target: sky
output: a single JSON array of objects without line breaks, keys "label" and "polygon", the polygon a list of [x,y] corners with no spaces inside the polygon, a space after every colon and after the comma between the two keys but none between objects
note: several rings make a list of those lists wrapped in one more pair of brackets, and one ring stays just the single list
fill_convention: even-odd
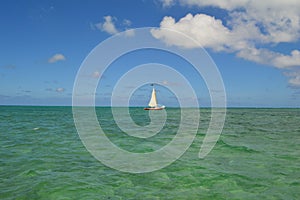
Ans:
[{"label": "sky", "polygon": [[[82,1],[64,1],[31,0],[27,1],[13,0],[2,0],[0,8],[0,105],[72,105],[73,86],[80,68],[92,50],[105,41],[125,30],[129,41],[137,36],[136,28],[150,27],[149,35],[155,40],[168,47],[176,48],[183,51],[205,51],[213,61],[219,72],[223,81],[226,94],[226,102],[228,107],[300,107],[300,0],[267,0],[263,1],[245,0],[136,0],[124,1],[120,0]],[[150,63],[160,63],[172,67],[185,76],[191,83],[201,106],[210,106],[210,89],[206,87],[205,78],[196,75],[189,63],[182,59],[170,53],[153,49],[146,49],[139,51],[135,51],[121,56],[110,65],[107,71],[95,70],[88,74],[86,78],[100,80],[95,93],[96,105],[110,105],[112,92],[119,79],[131,69],[139,65]],[[156,81],[157,97],[160,103],[170,107],[179,105],[175,92],[169,88],[184,90],[178,78],[173,81],[166,80],[162,78]],[[130,106],[147,106],[151,93],[152,87],[148,84],[144,84],[135,90],[129,98]],[[145,80],[150,77],[147,73],[138,75],[139,80]],[[194,41],[176,37],[178,31]],[[123,105],[122,97],[118,97],[118,105]],[[187,99],[192,98],[187,92],[183,97]],[[105,54],[99,55],[99,60],[104,59]],[[173,29],[173,33],[166,31]]]}]

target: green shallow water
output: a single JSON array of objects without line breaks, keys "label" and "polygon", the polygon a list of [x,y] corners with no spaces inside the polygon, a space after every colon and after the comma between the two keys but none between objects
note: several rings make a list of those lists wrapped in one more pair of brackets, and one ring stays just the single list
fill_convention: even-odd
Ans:
[{"label": "green shallow water", "polygon": [[[0,199],[152,199],[300,199],[300,109],[228,109],[225,126],[222,135],[213,150],[205,159],[198,159],[198,152],[208,125],[210,114],[209,109],[201,109],[201,121],[199,130],[194,142],[185,154],[178,160],[167,167],[155,172],[140,174],[133,174],[125,173],[106,167],[94,158],[84,147],[77,133],[74,125],[71,107],[40,107],[0,106]],[[167,109],[168,116],[166,126],[159,134],[147,140],[128,137],[118,128],[112,119],[110,108],[97,108],[97,114],[101,125],[110,139],[117,145],[129,151],[140,152],[155,151],[169,142],[176,133],[180,119],[180,109]],[[147,125],[149,118],[141,108],[130,108],[131,118],[139,125]]]}]

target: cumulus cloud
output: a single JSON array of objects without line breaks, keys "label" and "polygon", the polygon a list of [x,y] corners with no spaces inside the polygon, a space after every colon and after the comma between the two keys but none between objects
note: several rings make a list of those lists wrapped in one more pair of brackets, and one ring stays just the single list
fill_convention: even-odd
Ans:
[{"label": "cumulus cloud", "polygon": [[[152,35],[156,38],[165,42],[166,44],[178,46],[184,48],[196,48],[200,47],[209,48],[215,51],[219,51],[235,53],[239,57],[251,61],[284,69],[290,69],[300,65],[300,53],[299,49],[295,49],[286,54],[270,50],[273,47],[280,43],[285,43],[298,42],[300,38],[300,1],[294,0],[288,0],[284,1],[278,0],[267,0],[263,1],[249,0],[227,0],[221,1],[217,0],[173,0],[171,6],[175,1],[182,5],[204,7],[215,7],[227,11],[228,16],[222,20],[206,14],[188,14],[177,21],[173,17],[169,16],[164,17],[160,23],[160,27],[151,31]],[[178,31],[195,40],[197,42],[192,42],[184,37],[178,37],[178,34],[167,31],[166,29]],[[290,76],[290,84],[297,85],[298,76]],[[162,1],[164,6],[167,1]]]},{"label": "cumulus cloud", "polygon": [[95,24],[96,28],[97,28],[102,31],[106,32],[110,34],[115,34],[119,32],[116,27],[114,23],[115,21],[115,19],[111,16],[105,16],[104,19],[105,20],[104,23],[99,23]]},{"label": "cumulus cloud", "polygon": [[66,59],[64,55],[62,54],[56,54],[54,55],[50,58],[48,59],[48,63],[54,63],[60,61],[62,61]]},{"label": "cumulus cloud", "polygon": [[[229,26],[225,26],[221,20],[205,14],[195,14],[197,15],[188,14],[176,22],[174,18],[169,16],[164,17],[160,24],[160,28],[156,29],[152,29],[151,33],[156,38],[161,40],[170,45],[174,45],[186,48],[196,48],[200,46],[203,47],[210,48],[216,51],[238,51],[250,47],[255,46],[255,44],[276,44],[280,42],[291,42],[300,36],[296,37],[296,33],[290,35],[286,32],[280,33],[279,31],[270,33],[263,33],[261,25],[259,26],[257,21],[253,20],[248,20],[246,24],[244,17],[236,13],[231,15],[239,16],[229,21],[225,22]],[[185,37],[178,39],[178,32],[182,33],[190,37],[198,43],[193,42]],[[175,30],[174,34],[165,29]],[[300,32],[300,26],[298,31]]]},{"label": "cumulus cloud", "polygon": [[[152,29],[151,32],[154,37],[158,39],[162,40],[169,45],[174,45],[183,47],[188,48],[195,48],[200,46],[207,47],[217,50],[222,50],[226,49],[227,43],[230,39],[230,30],[223,26],[222,21],[210,16],[203,14],[198,14],[194,16],[192,14],[188,14],[177,22],[176,23],[174,17],[164,17],[160,25],[160,29]],[[186,37],[178,38],[178,34],[177,32],[182,33],[194,40],[186,39]],[[170,32],[170,30],[174,30],[175,32]]]},{"label": "cumulus cloud", "polygon": [[278,67],[285,68],[289,67],[300,66],[300,51],[298,50],[293,50],[291,53],[291,55],[280,55],[275,57],[274,60],[274,65]]},{"label": "cumulus cloud", "polygon": [[177,0],[183,5],[204,7],[205,6],[212,6],[227,10],[229,16],[224,22],[211,16],[203,14],[195,14],[197,15],[188,14],[176,22],[174,18],[169,16],[164,17],[160,24],[160,29],[152,29],[153,36],[166,42],[166,43],[188,48],[196,48],[195,44],[190,44],[186,41],[178,40],[172,35],[168,36],[162,29],[166,28],[181,32],[195,39],[201,46],[211,48],[217,51],[225,50],[236,51],[259,44],[267,45],[270,44],[274,45],[283,42],[294,42],[299,40],[300,36],[300,1],[290,0],[283,1],[275,0],[267,0],[262,2],[253,0],[227,0],[222,1],[216,0]]},{"label": "cumulus cloud", "polygon": [[104,18],[104,22],[94,24],[92,27],[93,28],[97,28],[97,29],[112,35],[120,32],[126,30],[125,34],[130,34],[127,36],[131,36],[134,35],[134,31],[132,30],[127,30],[129,26],[131,26],[132,22],[130,20],[126,19],[123,20],[122,27],[118,28],[116,26],[116,22],[119,20],[115,17],[111,16],[105,16]]}]

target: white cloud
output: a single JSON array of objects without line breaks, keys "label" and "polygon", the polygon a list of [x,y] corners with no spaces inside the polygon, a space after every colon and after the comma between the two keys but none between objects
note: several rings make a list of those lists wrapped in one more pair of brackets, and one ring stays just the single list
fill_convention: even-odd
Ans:
[{"label": "white cloud", "polygon": [[217,0],[180,0],[181,4],[192,6],[212,6],[224,9],[228,11],[230,17],[226,23],[232,27],[232,29],[245,28],[248,32],[249,28],[247,25],[251,24],[251,27],[255,26],[256,29],[260,31],[259,35],[254,34],[252,38],[260,40],[262,42],[269,43],[290,42],[297,41],[300,37],[300,1],[296,0],[287,0],[283,1],[279,0],[266,0],[262,1],[252,0],[225,0],[221,1]]},{"label": "white cloud", "polygon": [[[276,0],[257,1],[253,0],[226,0],[222,1],[216,0],[177,0],[183,5],[204,7],[205,6],[212,6],[227,10],[229,17],[225,18],[227,21],[222,21],[211,16],[203,14],[198,14],[194,15],[188,14],[176,22],[174,18],[170,17],[164,17],[160,24],[160,28],[167,28],[184,33],[197,41],[204,47],[211,48],[218,51],[223,50],[236,51],[259,44],[277,44],[281,42],[294,42],[299,40],[300,36],[300,1],[294,0],[288,0],[284,1]],[[180,40],[176,40],[173,35],[167,36],[162,29],[156,29],[152,32],[153,36],[164,41],[168,44],[171,44],[187,48],[194,48],[196,44],[190,44],[186,41]]]},{"label": "white cloud", "polygon": [[[228,11],[228,17],[222,19],[223,21],[212,16],[201,14],[192,15],[188,14],[176,22],[173,17],[167,16],[163,18],[158,29],[152,29],[151,33],[156,38],[163,41],[168,45],[173,45],[185,48],[196,48],[200,47],[209,48],[215,51],[222,51],[236,53],[237,56],[247,60],[284,69],[290,69],[300,65],[300,50],[296,49],[286,54],[273,51],[268,49],[275,46],[280,43],[298,42],[300,38],[300,0],[265,0],[263,1],[251,0],[180,0],[167,1],[162,0],[164,6],[172,6],[177,2],[182,6],[215,7]],[[299,86],[299,74],[297,71],[297,75],[289,76],[289,84],[295,86]],[[168,29],[183,33],[196,41],[196,43],[186,39],[186,37],[178,37],[178,34],[165,30]]]},{"label": "white cloud", "polygon": [[65,89],[63,88],[56,88],[56,92],[61,93],[65,91]]},{"label": "white cloud", "polygon": [[101,76],[100,72],[96,71],[94,73],[93,71],[92,77],[95,78],[99,78]]},{"label": "white cloud", "polygon": [[289,67],[300,66],[300,51],[298,50],[293,50],[291,53],[291,55],[280,55],[275,58],[274,59],[274,65],[278,67],[284,68]]},{"label": "white cloud", "polygon": [[284,69],[288,69],[291,71],[289,72],[284,73],[289,79],[288,81],[289,85],[295,88],[300,88],[300,70],[294,69],[295,67],[300,66],[300,51],[296,50],[294,50],[289,54],[291,55],[286,55],[276,52],[275,52],[265,49],[248,48],[242,50],[237,53],[237,56],[242,58],[262,64],[273,66],[277,68]]},{"label": "white cloud", "polygon": [[[199,47],[210,48],[216,51],[227,51],[232,52],[240,50],[248,47],[253,45],[253,40],[262,40],[262,37],[258,27],[256,27],[254,22],[249,22],[248,24],[238,25],[233,24],[233,28],[226,27],[221,20],[211,16],[204,14],[197,14],[193,16],[192,14],[188,14],[176,22],[173,17],[164,17],[160,24],[160,28],[156,29],[152,29],[151,32],[154,37],[163,41],[169,45],[174,45],[186,48],[195,48]],[[182,36],[180,39],[177,32],[182,33],[190,38]],[[173,34],[171,30],[174,30]]]},{"label": "white cloud", "polygon": [[[117,28],[116,23],[118,21],[116,17],[110,16],[105,16],[104,18],[104,22],[102,23],[97,23],[93,25],[91,25],[92,30],[93,29],[97,28],[97,29],[107,33],[112,34],[112,35],[120,32],[125,29],[126,30],[130,25],[131,27],[132,22],[130,20],[126,19],[123,20],[122,27]],[[125,32],[126,35],[130,36],[134,35],[134,31],[130,29]]]},{"label": "white cloud", "polygon": [[195,5],[201,7],[208,6],[212,6],[217,7],[228,10],[236,9],[237,8],[242,7],[250,0],[221,0],[223,1],[217,0],[180,0],[180,3],[184,5],[195,6]]},{"label": "white cloud", "polygon": [[296,88],[300,87],[300,72],[298,75],[293,77],[289,79],[289,84],[293,87],[298,87]]},{"label": "white cloud", "polygon": [[244,7],[245,11],[234,11],[230,12],[231,17],[231,22],[239,26],[244,26],[250,22],[255,23],[255,26],[258,27],[261,32],[260,37],[261,42],[268,43],[290,42],[297,41],[300,37],[300,15],[299,11],[300,7],[300,1],[296,2],[294,1],[276,1],[272,2],[268,1],[261,2],[255,1],[249,1],[249,3]]},{"label": "white cloud", "polygon": [[267,49],[258,49],[253,47],[251,48],[247,48],[240,50],[237,54],[237,56],[242,58],[262,64],[271,65],[278,68],[290,68],[298,66],[300,66],[300,51],[296,50],[292,50],[291,55],[286,55],[276,52],[271,51]]},{"label": "white cloud", "polygon": [[[152,29],[151,32],[154,37],[158,39],[162,40],[169,45],[173,45],[180,46],[186,48],[195,48],[200,46],[207,47],[217,50],[224,50],[226,42],[229,40],[230,35],[230,31],[224,26],[223,27],[222,21],[210,16],[203,14],[198,14],[194,16],[192,14],[188,14],[177,22],[175,22],[175,19],[171,17],[165,17],[160,24],[160,29]],[[187,39],[183,36],[182,38],[178,39],[178,32],[183,33],[193,39],[193,40]],[[174,29],[173,33],[169,31]],[[166,29],[171,29],[167,31]],[[194,39],[196,43],[193,41]]]},{"label": "white cloud", "polygon": [[300,70],[296,71],[283,73],[290,78],[288,82],[291,87],[295,87],[300,88]]},{"label": "white cloud", "polygon": [[241,8],[248,10],[265,10],[269,11],[274,10],[281,10],[284,8],[288,7],[293,9],[293,10],[297,9],[297,6],[299,9],[299,1],[297,0],[284,0],[286,1],[278,0],[266,0],[262,1],[252,0],[221,0],[223,1],[217,0],[178,0],[182,5],[195,6],[203,7],[208,6],[216,7],[231,11],[234,10]]},{"label": "white cloud", "polygon": [[[297,30],[300,33],[300,21],[299,23],[299,27],[296,31],[292,30],[290,32],[280,31],[279,27],[277,30],[269,31],[270,29],[262,31],[264,25],[257,21],[252,19],[246,19],[247,15],[240,13],[231,13],[232,19],[226,22],[227,26],[225,26],[221,20],[205,14],[195,14],[197,15],[188,14],[176,22],[174,18],[168,16],[164,17],[160,24],[160,28],[156,29],[152,29],[151,33],[156,38],[162,40],[169,45],[174,45],[186,48],[196,48],[200,46],[203,47],[210,48],[216,51],[238,51],[246,48],[255,46],[257,44],[276,44],[280,42],[289,42],[298,40]],[[185,37],[178,39],[178,33],[175,32],[181,32],[195,40],[198,44],[195,43]],[[164,29],[174,30],[174,34]]]},{"label": "white cloud", "polygon": [[171,82],[167,80],[163,80],[160,84],[167,86],[180,86],[180,83],[178,82]]},{"label": "white cloud", "polygon": [[175,2],[175,0],[161,0],[163,7],[168,7],[172,6]]},{"label": "white cloud", "polygon": [[95,24],[96,28],[97,28],[102,31],[106,32],[110,34],[115,34],[119,32],[116,28],[114,22],[115,21],[113,17],[111,16],[105,16],[104,18],[105,22],[103,23],[101,23]]},{"label": "white cloud", "polygon": [[134,29],[128,29],[124,32],[126,37],[132,37],[136,34],[135,33]]},{"label": "white cloud", "polygon": [[131,26],[132,22],[130,20],[126,19],[123,20],[123,25],[127,26]]},{"label": "white cloud", "polygon": [[66,59],[64,55],[62,54],[56,54],[54,55],[50,58],[48,59],[48,63],[54,63],[60,61],[62,61]]}]

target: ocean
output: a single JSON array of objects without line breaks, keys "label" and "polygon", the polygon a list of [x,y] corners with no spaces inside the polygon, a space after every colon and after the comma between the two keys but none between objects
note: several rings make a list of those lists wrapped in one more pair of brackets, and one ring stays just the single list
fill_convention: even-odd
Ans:
[{"label": "ocean", "polygon": [[[0,164],[0,199],[53,199],[57,200],[74,199],[177,199],[300,199],[300,109],[268,108],[228,108],[223,131],[218,141],[211,152],[203,159],[199,159],[198,154],[210,120],[210,109],[205,108],[201,109],[200,126],[192,144],[180,158],[168,166],[153,172],[136,174],[119,171],[106,166],[93,157],[85,148],[75,128],[71,107],[13,106],[0,106],[0,145],[1,149]],[[97,107],[96,111],[99,122],[107,136],[114,144],[128,151],[143,153],[154,151],[169,143],[176,134],[180,120],[180,109],[172,108],[166,108],[167,120],[165,126],[160,133],[153,137],[144,139],[131,137],[123,134],[113,119],[111,109],[107,107]],[[147,112],[140,108],[130,108],[130,114],[134,122],[141,126],[147,125],[150,119]]]}]

